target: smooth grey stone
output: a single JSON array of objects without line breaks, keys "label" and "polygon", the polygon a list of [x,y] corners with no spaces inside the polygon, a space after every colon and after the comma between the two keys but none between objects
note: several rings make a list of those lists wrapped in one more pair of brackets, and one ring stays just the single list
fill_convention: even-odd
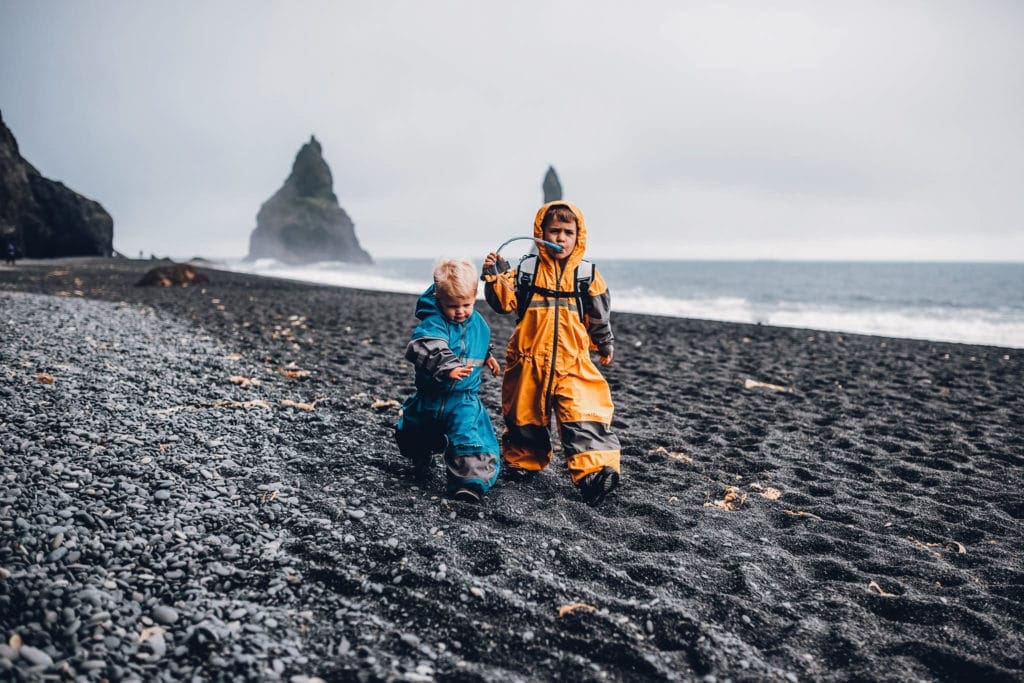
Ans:
[{"label": "smooth grey stone", "polygon": [[61,546],[50,552],[47,556],[47,561],[53,563],[51,562],[56,562],[64,558],[68,553],[68,548]]},{"label": "smooth grey stone", "polygon": [[153,609],[151,613],[153,620],[159,623],[167,625],[174,624],[179,618],[178,612],[174,608],[164,605],[159,605]]},{"label": "smooth grey stone", "polygon": [[42,666],[49,667],[53,665],[53,660],[47,653],[39,649],[29,645],[24,645],[19,649],[20,656],[34,666]]}]

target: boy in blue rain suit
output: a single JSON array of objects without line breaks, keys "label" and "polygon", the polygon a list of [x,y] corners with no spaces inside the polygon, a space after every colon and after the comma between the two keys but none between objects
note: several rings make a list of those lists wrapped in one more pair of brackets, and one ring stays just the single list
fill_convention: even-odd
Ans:
[{"label": "boy in blue rain suit", "polygon": [[435,452],[443,452],[446,469],[447,494],[463,502],[478,502],[496,481],[500,470],[499,448],[491,419],[478,394],[484,365],[496,376],[502,371],[490,351],[490,328],[474,307],[478,284],[477,269],[467,260],[443,260],[434,268],[434,283],[418,299],[415,316],[420,320],[407,347],[405,357],[414,364],[416,392],[404,403],[396,429],[396,440],[403,456],[411,459],[417,481],[423,481],[429,476]]}]

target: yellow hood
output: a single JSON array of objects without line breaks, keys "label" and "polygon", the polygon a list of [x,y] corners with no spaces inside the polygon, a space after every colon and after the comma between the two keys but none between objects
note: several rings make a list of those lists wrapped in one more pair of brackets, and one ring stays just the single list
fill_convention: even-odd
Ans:
[{"label": "yellow hood", "polygon": [[[574,269],[584,257],[587,239],[587,231],[582,211],[572,203],[561,200],[545,203],[537,212],[534,223],[534,237],[543,239],[542,221],[547,210],[553,205],[563,205],[569,208],[576,216],[577,224],[577,235],[575,247],[566,264],[566,269]],[[538,249],[539,258],[544,261],[555,263],[547,248],[539,244]]]}]

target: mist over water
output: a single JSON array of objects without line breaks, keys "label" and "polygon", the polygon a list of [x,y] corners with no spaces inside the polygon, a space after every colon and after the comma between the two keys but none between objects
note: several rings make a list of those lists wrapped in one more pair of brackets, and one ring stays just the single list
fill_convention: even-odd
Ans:
[{"label": "mist over water", "polygon": [[[602,260],[597,264],[611,291],[614,311],[804,328],[822,330],[1024,348],[1024,264],[805,262],[766,262]],[[430,284],[433,262],[429,259],[381,259],[372,266],[332,263],[291,266],[267,260],[251,263],[229,262],[227,268],[258,274],[355,288],[418,294]]]}]

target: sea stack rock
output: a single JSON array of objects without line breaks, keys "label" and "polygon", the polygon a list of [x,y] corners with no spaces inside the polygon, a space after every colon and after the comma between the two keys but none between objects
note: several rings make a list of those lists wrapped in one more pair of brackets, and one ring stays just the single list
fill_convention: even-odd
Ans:
[{"label": "sea stack rock", "polygon": [[292,264],[321,261],[372,262],[370,255],[361,248],[355,235],[354,224],[339,203],[333,191],[333,179],[329,168],[323,157],[320,143],[312,135],[310,139],[298,152],[290,175],[280,189],[260,207],[257,217],[257,224],[251,235],[248,259],[269,258]]},{"label": "sea stack rock", "polygon": [[542,185],[544,196],[544,204],[554,201],[558,201],[562,199],[562,188],[557,174],[553,166],[549,166]]},{"label": "sea stack rock", "polygon": [[6,249],[6,242],[13,242],[19,256],[30,258],[49,258],[71,256],[112,256],[113,220],[107,211],[98,203],[74,192],[61,183],[44,177],[27,161],[21,157],[15,137],[5,124],[0,113],[0,248]]}]

